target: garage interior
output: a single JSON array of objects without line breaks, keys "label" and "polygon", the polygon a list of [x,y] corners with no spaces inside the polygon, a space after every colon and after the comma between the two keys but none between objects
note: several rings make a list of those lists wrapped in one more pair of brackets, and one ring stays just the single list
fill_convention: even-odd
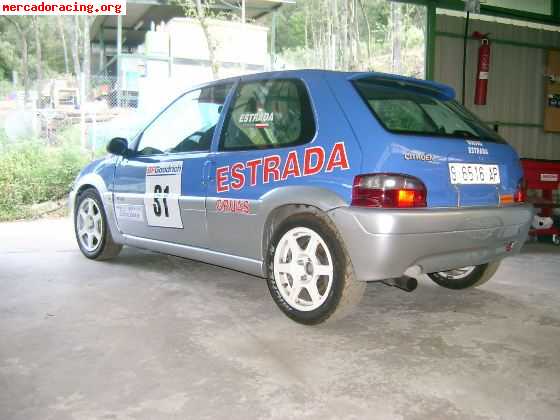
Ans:
[{"label": "garage interior", "polygon": [[[487,0],[467,19],[463,0],[413,0],[406,2],[426,7],[426,78],[451,85],[467,107],[501,134],[524,159],[529,197],[538,216],[522,252],[504,260],[494,278],[482,287],[458,292],[439,287],[424,276],[418,278],[419,288],[411,294],[380,283],[370,283],[356,313],[333,324],[308,327],[291,322],[274,306],[264,280],[211,265],[126,247],[117,260],[94,262],[80,256],[69,218],[0,223],[0,418],[12,420],[49,419],[376,419],[560,419],[560,246],[555,245],[560,230],[560,0]],[[482,42],[474,33],[489,34],[491,53],[486,105],[474,105],[478,50]],[[466,59],[463,81],[463,55]]]}]

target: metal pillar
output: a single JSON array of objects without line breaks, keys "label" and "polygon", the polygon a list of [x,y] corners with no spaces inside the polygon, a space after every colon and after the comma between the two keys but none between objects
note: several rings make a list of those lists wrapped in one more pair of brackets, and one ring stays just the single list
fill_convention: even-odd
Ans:
[{"label": "metal pillar", "polygon": [[117,53],[116,51],[117,61],[116,65],[117,69],[117,79],[116,83],[117,97],[117,106],[121,106],[121,66],[122,44],[122,15],[117,15],[117,36],[116,43]]},{"label": "metal pillar", "polygon": [[116,51],[117,57],[117,77],[120,78],[121,65],[122,43],[122,16],[118,14],[117,19],[117,34],[116,45],[117,53]]},{"label": "metal pillar", "polygon": [[100,40],[99,45],[100,52],[99,53],[99,67],[98,71],[99,73],[103,72],[104,67],[105,63],[104,64],[105,58],[105,50],[104,31],[104,27],[102,26],[101,25],[99,39]]}]

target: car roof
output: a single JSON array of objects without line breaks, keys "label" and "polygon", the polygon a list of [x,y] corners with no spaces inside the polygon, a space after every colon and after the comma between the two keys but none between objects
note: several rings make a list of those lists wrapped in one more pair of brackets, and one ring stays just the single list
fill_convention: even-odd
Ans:
[{"label": "car roof", "polygon": [[417,92],[434,96],[446,100],[450,100],[455,98],[455,91],[451,86],[436,82],[393,74],[377,72],[352,72],[316,69],[301,69],[299,70],[286,70],[254,73],[230,78],[216,80],[200,86],[210,86],[227,82],[231,82],[242,81],[242,82],[266,79],[291,78],[298,78],[305,79],[307,75],[316,74],[321,74],[330,79],[341,79],[349,81],[356,80],[363,80],[396,89],[413,90]]}]

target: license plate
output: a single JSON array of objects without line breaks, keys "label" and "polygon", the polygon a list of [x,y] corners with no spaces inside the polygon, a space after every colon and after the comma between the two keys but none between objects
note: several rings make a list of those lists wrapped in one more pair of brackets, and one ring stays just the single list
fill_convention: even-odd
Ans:
[{"label": "license plate", "polygon": [[500,174],[498,165],[482,164],[449,163],[449,171],[451,184],[500,184]]}]

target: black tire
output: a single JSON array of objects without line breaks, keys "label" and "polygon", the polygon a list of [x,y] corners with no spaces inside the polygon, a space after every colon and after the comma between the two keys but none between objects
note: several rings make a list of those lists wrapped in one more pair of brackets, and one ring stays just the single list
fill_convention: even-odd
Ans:
[{"label": "black tire", "polygon": [[440,286],[448,289],[457,290],[472,288],[480,286],[490,280],[500,266],[501,261],[499,260],[490,263],[476,266],[474,270],[468,275],[462,278],[457,279],[449,278],[440,273],[430,273],[428,275],[434,282]]},{"label": "black tire", "polygon": [[[311,213],[303,213],[289,217],[283,221],[274,233],[270,244],[267,257],[268,265],[268,277],[267,282],[272,298],[280,309],[290,318],[299,323],[307,325],[313,325],[328,321],[338,320],[350,314],[360,301],[366,288],[366,283],[355,279],[352,264],[343,244],[342,238],[330,220],[325,216],[321,216]],[[291,306],[283,297],[274,278],[274,255],[280,239],[290,230],[299,227],[304,227],[312,230],[320,236],[327,246],[332,256],[333,268],[333,278],[331,288],[325,301],[316,309],[309,311],[301,311]]]},{"label": "black tire", "polygon": [[[118,256],[122,248],[122,245],[116,243],[112,238],[103,204],[96,190],[92,188],[89,188],[79,194],[76,200],[76,204],[74,210],[74,226],[75,236],[79,247],[83,255],[90,259],[97,260],[107,260]],[[82,244],[79,237],[77,220],[78,216],[78,210],[82,202],[87,199],[91,199],[95,201],[100,212],[102,220],[102,236],[98,245],[94,251],[88,251]]]}]

